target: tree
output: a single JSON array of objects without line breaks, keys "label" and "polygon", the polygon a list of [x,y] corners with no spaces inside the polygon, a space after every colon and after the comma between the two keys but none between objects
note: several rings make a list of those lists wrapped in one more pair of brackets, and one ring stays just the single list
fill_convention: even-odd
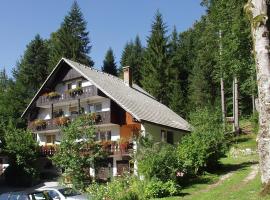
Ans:
[{"label": "tree", "polygon": [[8,78],[4,71],[0,74],[0,92],[3,86],[4,90],[0,95],[0,121],[6,125],[11,120],[15,126],[23,128],[26,125],[24,120],[21,117],[21,115],[25,109],[30,100],[34,95],[40,87],[47,77],[49,73],[49,63],[48,65],[49,57],[49,50],[47,45],[47,41],[42,39],[39,35],[36,35],[34,39],[28,44],[23,56],[17,64],[15,69],[13,71],[13,76],[16,80],[12,80]]},{"label": "tree", "polygon": [[112,48],[109,48],[107,52],[106,53],[105,58],[103,62],[103,64],[102,71],[108,73],[112,75],[117,76],[117,67],[115,61],[115,59]]},{"label": "tree", "polygon": [[90,115],[86,115],[77,118],[71,123],[67,126],[61,128],[62,139],[58,149],[56,153],[52,159],[55,164],[59,167],[65,170],[66,177],[70,177],[73,185],[76,189],[85,189],[85,181],[91,178],[87,176],[90,167],[97,167],[97,160],[105,157],[106,155],[99,144],[95,142],[94,121],[94,116]]},{"label": "tree", "polygon": [[51,34],[50,45],[51,52],[50,57],[50,67],[54,67],[63,56],[67,58],[87,65],[91,67],[94,63],[88,54],[89,54],[91,49],[89,37],[88,36],[89,32],[86,31],[86,26],[87,24],[83,17],[83,15],[76,1],[74,1],[70,11],[67,16],[65,16],[64,20],[59,30]]},{"label": "tree", "polygon": [[133,51],[134,49],[134,45],[133,41],[131,41],[126,43],[121,56],[120,63],[121,65],[119,69],[119,74],[120,76],[124,75],[122,73],[122,67],[129,66],[131,67],[133,65],[134,61]]},{"label": "tree", "polygon": [[174,146],[166,143],[160,142],[154,142],[150,135],[145,136],[147,137],[141,136],[143,137],[138,138],[138,148],[134,158],[138,161],[138,168],[139,174],[144,176],[148,180],[155,179],[159,180],[163,182],[176,179],[176,172],[179,170],[178,167],[176,151]]},{"label": "tree", "polygon": [[10,80],[9,79],[7,74],[5,68],[2,70],[0,70],[0,89],[1,93],[6,91],[9,85]]},{"label": "tree", "polygon": [[[5,141],[4,152],[6,152],[9,157],[10,162],[10,166],[5,170],[6,181],[10,184],[18,185],[20,186],[33,184],[31,183],[38,178],[38,173],[35,167],[35,162],[37,158],[37,149],[38,145],[33,136],[31,132],[20,129],[15,128],[12,124],[10,124],[4,128],[5,131],[4,138]],[[16,177],[16,180],[13,178]]]},{"label": "tree", "polygon": [[20,84],[24,85],[25,89],[26,87],[29,92],[29,95],[32,96],[35,94],[47,77],[50,71],[49,70],[49,51],[47,41],[43,40],[40,36],[41,35],[36,35],[35,37],[27,46],[23,56],[13,73],[17,83]]},{"label": "tree", "polygon": [[[140,83],[141,77],[141,73],[140,69],[143,63],[142,64],[144,48],[142,46],[139,36],[136,36],[135,41],[136,42],[131,41],[126,44],[125,46],[122,54],[120,64],[121,62],[121,67],[130,66],[132,70],[133,78],[133,82],[139,85],[141,85]],[[120,74],[122,70],[122,68],[120,68]]]},{"label": "tree", "polygon": [[200,173],[203,169],[208,168],[216,167],[219,159],[225,155],[227,148],[227,144],[225,136],[223,131],[222,126],[221,118],[218,112],[215,111],[215,109],[203,108],[195,111],[191,113],[190,119],[193,129],[191,133],[183,137],[179,144],[177,148],[178,162],[188,174],[196,174]]},{"label": "tree", "polygon": [[166,35],[167,32],[165,22],[164,24],[163,20],[161,13],[157,10],[152,27],[151,33],[147,40],[147,46],[145,50],[144,56],[143,65],[141,69],[142,74],[142,78],[141,83],[144,89],[157,98],[157,100],[166,105],[168,105],[169,101],[168,93],[169,87],[169,80],[170,74],[168,46],[168,38]]},{"label": "tree", "polygon": [[[180,41],[180,37],[177,32],[176,27],[174,27],[174,28],[169,41],[169,47],[170,63],[169,65],[171,73],[171,77],[169,77],[170,82],[169,83],[170,92],[169,99],[169,107],[177,113],[181,115],[181,116],[185,116],[187,111],[186,107],[187,101],[186,102],[187,93],[186,95],[188,85],[187,82],[188,72],[186,69],[186,62],[184,65],[183,60],[183,52],[181,52],[182,47]],[[188,54],[188,51],[187,53],[184,54]]]},{"label": "tree", "polygon": [[255,57],[257,73],[258,88],[259,104],[259,122],[260,128],[258,138],[258,147],[260,166],[261,175],[261,179],[262,183],[266,186],[270,184],[270,131],[269,127],[270,121],[270,89],[269,91],[270,83],[270,73],[269,68],[270,64],[269,53],[269,21],[266,19],[269,15],[268,10],[268,6],[266,0],[249,0],[245,7],[246,12],[250,20],[253,40],[254,41],[253,48]]}]

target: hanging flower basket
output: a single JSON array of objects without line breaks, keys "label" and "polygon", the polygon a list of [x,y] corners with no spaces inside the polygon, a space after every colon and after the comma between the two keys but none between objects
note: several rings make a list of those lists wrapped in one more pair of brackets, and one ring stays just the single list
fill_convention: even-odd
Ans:
[{"label": "hanging flower basket", "polygon": [[41,119],[36,119],[33,124],[34,124],[34,125],[37,130],[41,129],[45,129],[47,124],[45,120]]},{"label": "hanging flower basket", "polygon": [[71,89],[66,92],[72,97],[83,94],[83,91],[81,87],[76,87],[78,88]]},{"label": "hanging flower basket", "polygon": [[59,125],[57,126],[62,126],[67,125],[70,121],[71,120],[67,117],[63,116],[59,117],[58,117],[54,119],[54,124]]},{"label": "hanging flower basket", "polygon": [[49,93],[48,92],[47,97],[50,99],[56,99],[60,97],[61,95],[57,92],[54,91]]}]

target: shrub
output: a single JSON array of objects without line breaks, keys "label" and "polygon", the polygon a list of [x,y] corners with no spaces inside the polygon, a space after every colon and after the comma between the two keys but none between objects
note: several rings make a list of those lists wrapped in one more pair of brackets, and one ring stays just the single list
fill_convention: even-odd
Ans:
[{"label": "shrub", "polygon": [[[176,173],[179,169],[178,163],[177,162],[177,158],[176,151],[175,147],[169,144],[163,143],[151,143],[151,141],[140,141],[138,151],[136,155],[136,159],[138,160],[138,167],[139,173],[143,175],[145,178],[149,180],[153,178],[156,178],[164,182],[168,181],[169,180],[175,180],[176,178]],[[147,138],[145,139],[141,138],[140,140],[148,140]]]},{"label": "shrub", "polygon": [[149,181],[141,180],[136,177],[123,177],[119,178],[115,178],[110,182],[106,184],[102,184],[92,183],[87,189],[88,194],[90,195],[91,199],[98,200],[104,200],[102,199],[111,200],[144,200],[152,198],[164,197],[169,196],[173,196],[179,194],[180,190],[180,186],[176,185],[174,181],[163,182],[157,179],[153,179]]},{"label": "shrub", "polygon": [[156,198],[160,198],[165,197],[172,196],[176,195],[180,193],[180,186],[176,185],[175,182],[171,181],[171,180],[167,182],[163,183],[162,181],[158,180],[152,179],[147,185],[145,189],[145,198],[147,199]]},{"label": "shrub", "polygon": [[37,171],[34,166],[37,156],[36,150],[38,146],[37,142],[35,141],[31,132],[16,128],[11,125],[5,128],[5,133],[4,138],[5,142],[4,151],[9,157],[10,162],[10,166],[6,169],[5,174],[6,182],[12,185],[24,186],[28,186],[32,184],[38,177]]},{"label": "shrub", "polygon": [[193,126],[193,131],[189,135],[184,136],[178,146],[178,158],[179,164],[183,166],[186,171],[191,174],[197,174],[204,168],[210,168],[214,167],[218,164],[218,160],[225,155],[227,148],[227,143],[222,127],[221,118],[219,115],[219,113],[205,108],[198,110],[191,115],[191,123]]},{"label": "shrub", "polygon": [[34,182],[38,180],[37,173],[37,171],[33,168],[24,169],[24,167],[16,165],[17,164],[12,164],[5,170],[4,174],[6,183],[11,186],[30,186],[34,184]]}]

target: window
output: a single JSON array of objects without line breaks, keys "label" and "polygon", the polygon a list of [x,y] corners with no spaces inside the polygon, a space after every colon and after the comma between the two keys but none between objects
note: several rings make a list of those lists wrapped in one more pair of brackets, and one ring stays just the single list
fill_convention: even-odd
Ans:
[{"label": "window", "polygon": [[104,132],[105,131],[96,133],[96,137],[95,138],[96,141],[110,141],[111,139],[111,131],[106,131]]},{"label": "window", "polygon": [[174,141],[173,132],[169,131],[167,133],[167,143],[172,144],[174,144]]},{"label": "window", "polygon": [[46,143],[49,144],[55,144],[55,135],[46,135]]},{"label": "window", "polygon": [[77,87],[82,87],[82,81],[78,81],[77,83]]},{"label": "window", "polygon": [[102,111],[102,104],[100,103],[96,104],[88,104],[88,111],[89,113],[100,112]]},{"label": "window", "polygon": [[56,191],[50,190],[49,189],[48,194],[52,199],[56,199],[60,197],[58,193]]},{"label": "window", "polygon": [[73,89],[72,88],[72,83],[68,83],[67,86],[67,90]]},{"label": "window", "polygon": [[174,132],[170,131],[161,130],[161,136],[160,134],[161,140],[162,142],[166,142],[170,144],[174,144],[174,140],[173,133]]},{"label": "window", "polygon": [[167,134],[165,130],[161,130],[161,140],[162,142],[166,142],[167,140]]},{"label": "window", "polygon": [[102,104],[100,102],[99,104],[95,104],[95,112],[101,112],[102,110]]}]

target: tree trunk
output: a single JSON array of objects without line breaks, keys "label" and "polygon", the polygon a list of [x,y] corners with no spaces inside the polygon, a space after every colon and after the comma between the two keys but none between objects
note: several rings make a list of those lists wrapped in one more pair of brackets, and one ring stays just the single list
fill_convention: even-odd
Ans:
[{"label": "tree trunk", "polygon": [[234,92],[234,125],[235,133],[238,134],[239,134],[240,129],[239,126],[239,99],[238,84],[238,80],[235,76],[234,81],[234,86],[233,84]]},{"label": "tree trunk", "polygon": [[235,123],[235,79],[233,78],[232,90],[233,94],[233,132],[237,131],[236,130]]},{"label": "tree trunk", "polygon": [[225,131],[226,119],[226,115],[225,100],[224,87],[224,83],[223,78],[220,79],[221,93],[221,99],[222,113],[223,127]]},{"label": "tree trunk", "polygon": [[266,0],[251,0],[245,7],[247,14],[251,14],[251,25],[252,33],[254,44],[254,51],[256,64],[257,74],[258,91],[259,105],[259,128],[260,126],[259,134],[257,139],[261,174],[261,180],[263,184],[268,184],[270,180],[270,72],[269,49],[269,38],[268,29],[266,25],[267,15],[267,4]]},{"label": "tree trunk", "polygon": [[255,95],[253,93],[252,98],[252,111],[254,115],[256,111],[255,99]]}]

